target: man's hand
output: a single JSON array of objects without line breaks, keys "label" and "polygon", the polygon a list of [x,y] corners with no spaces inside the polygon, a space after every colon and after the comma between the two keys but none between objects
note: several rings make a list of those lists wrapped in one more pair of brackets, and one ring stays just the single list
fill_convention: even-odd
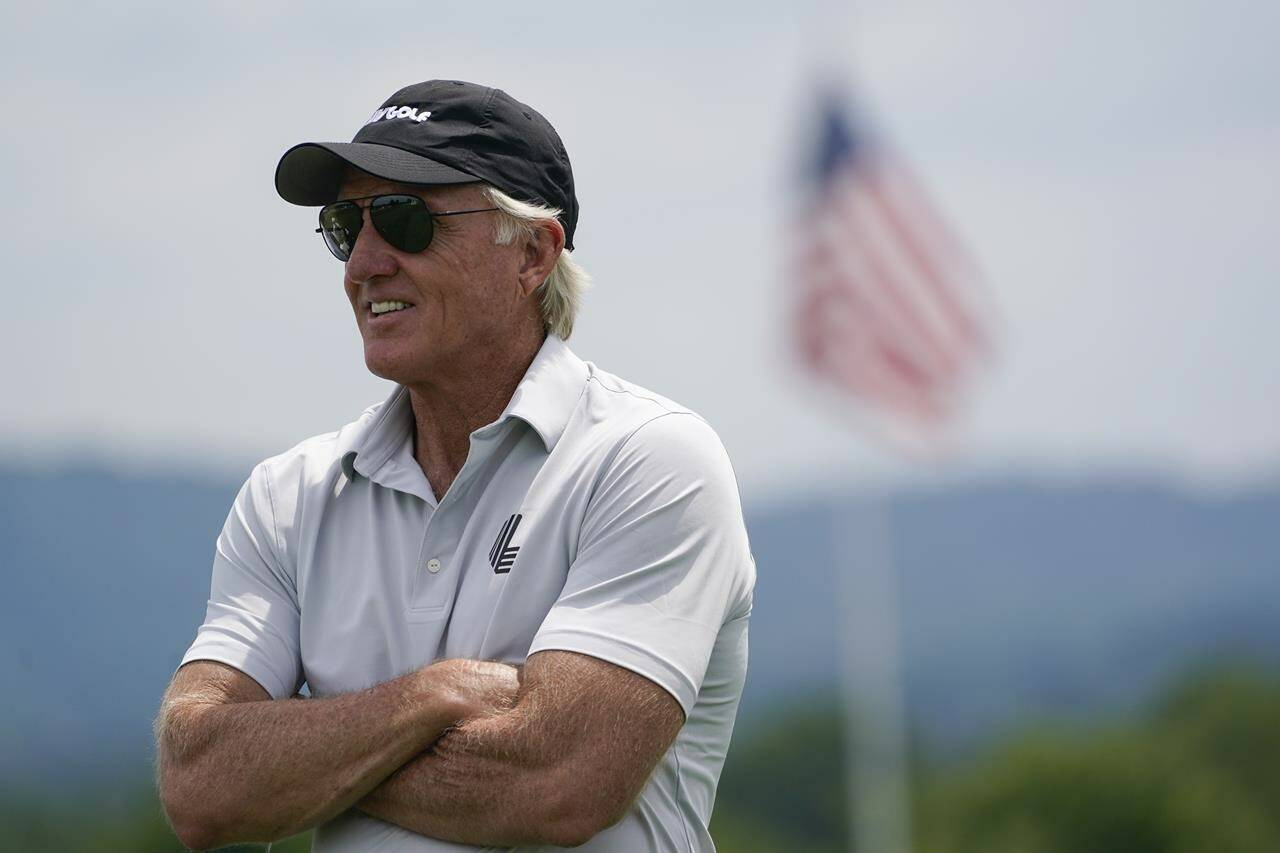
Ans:
[{"label": "man's hand", "polygon": [[207,848],[239,841],[272,841],[309,829],[348,808],[398,768],[435,742],[442,733],[468,717],[484,718],[510,709],[519,686],[517,669],[502,664],[467,661],[443,661],[358,693],[320,699],[273,701],[256,681],[233,667],[209,661],[194,661],[180,668],[167,691],[156,725],[158,748],[158,785],[164,807],[180,839],[191,848]]},{"label": "man's hand", "polygon": [[482,717],[507,711],[514,707],[520,684],[520,668],[501,663],[460,659],[453,659],[438,662],[415,673],[422,681],[420,688],[425,694],[449,695],[457,721]]}]

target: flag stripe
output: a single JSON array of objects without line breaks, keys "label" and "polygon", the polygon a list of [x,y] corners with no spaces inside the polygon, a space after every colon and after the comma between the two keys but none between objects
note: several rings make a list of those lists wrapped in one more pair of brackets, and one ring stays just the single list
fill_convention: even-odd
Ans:
[{"label": "flag stripe", "polygon": [[809,296],[803,310],[806,315],[800,323],[810,328],[821,327],[825,331],[816,335],[803,333],[797,337],[807,347],[805,357],[813,369],[864,396],[882,403],[890,408],[908,411],[917,417],[930,418],[939,415],[941,406],[927,396],[927,389],[906,386],[887,377],[878,359],[873,338],[875,326],[867,321],[866,316],[856,311],[837,286],[814,290]]},{"label": "flag stripe", "polygon": [[851,243],[839,244],[832,240],[812,243],[809,262],[812,266],[809,274],[821,277],[838,292],[842,292],[850,308],[864,314],[874,330],[900,338],[914,351],[918,353],[917,359],[922,363],[937,359],[940,354],[928,352],[928,342],[914,335],[915,329],[910,315],[895,311],[891,302],[895,295],[882,292],[876,281],[878,277],[861,248]]},{"label": "flag stripe", "polygon": [[873,175],[866,183],[886,221],[897,239],[921,275],[920,279],[928,286],[935,305],[944,313],[948,327],[956,333],[963,345],[978,348],[980,340],[976,325],[966,309],[951,291],[939,269],[936,260],[926,249],[922,241],[922,235],[918,235],[905,225],[901,214],[896,206],[900,201],[887,196],[882,175]]},{"label": "flag stripe", "polygon": [[922,300],[911,269],[902,260],[895,244],[880,222],[880,212],[869,205],[864,186],[860,183],[842,195],[844,207],[848,208],[861,239],[848,241],[852,251],[855,247],[870,267],[872,291],[890,305],[889,310],[899,320],[894,336],[915,345],[929,354],[935,367],[934,374],[939,381],[947,381],[953,370],[953,360],[947,341],[930,315],[930,306]]}]

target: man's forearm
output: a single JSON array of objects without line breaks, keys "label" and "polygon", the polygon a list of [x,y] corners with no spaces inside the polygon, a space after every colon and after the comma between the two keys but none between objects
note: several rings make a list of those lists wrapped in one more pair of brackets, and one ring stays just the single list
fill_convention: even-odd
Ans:
[{"label": "man's forearm", "polygon": [[362,812],[421,834],[447,841],[505,847],[542,844],[572,845],[578,840],[561,835],[554,820],[556,793],[568,787],[559,784],[557,775],[567,756],[553,756],[539,747],[540,738],[522,731],[522,712],[514,712],[466,721],[446,734],[429,751],[406,763],[356,804]]},{"label": "man's forearm", "polygon": [[685,720],[678,702],[662,688],[640,676],[601,660],[569,652],[545,651],[530,657],[514,708],[468,719],[444,735],[429,751],[407,763],[355,805],[365,813],[423,835],[462,843],[497,846],[541,845],[577,846],[623,818]]},{"label": "man's forearm", "polygon": [[192,846],[203,847],[238,841],[269,841],[308,829],[349,807],[468,712],[452,682],[427,668],[358,693],[323,699],[229,701],[213,692],[202,695],[198,690],[169,697],[160,715],[160,775],[162,796],[179,835]]}]

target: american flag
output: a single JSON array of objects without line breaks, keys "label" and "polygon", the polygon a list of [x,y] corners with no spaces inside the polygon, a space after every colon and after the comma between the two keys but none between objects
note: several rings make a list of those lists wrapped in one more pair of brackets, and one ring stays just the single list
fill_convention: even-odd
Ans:
[{"label": "american flag", "polygon": [[801,360],[823,382],[908,426],[934,427],[954,411],[963,382],[989,350],[983,328],[965,294],[973,267],[901,163],[856,122],[842,99],[829,96],[821,108],[819,130],[807,170],[813,191],[800,216],[795,336]]}]

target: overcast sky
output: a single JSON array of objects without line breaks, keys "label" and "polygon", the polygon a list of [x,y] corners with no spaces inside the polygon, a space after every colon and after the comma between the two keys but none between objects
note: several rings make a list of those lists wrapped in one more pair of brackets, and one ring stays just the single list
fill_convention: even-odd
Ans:
[{"label": "overcast sky", "polygon": [[1257,2],[863,2],[852,16],[770,3],[489,4],[453,3],[6,4],[0,22],[5,116],[0,164],[10,203],[0,211],[7,274],[6,310],[0,313],[0,453],[50,459],[75,450],[201,468],[246,464],[352,420],[390,386],[367,373],[337,264],[314,233],[314,211],[282,203],[270,182],[278,155],[299,140],[347,140],[393,90],[424,78],[456,77],[499,86],[544,112],[561,132],[573,162],[581,205],[577,256],[597,280],[570,345],[583,357],[704,413],[728,445],[747,495],[759,500],[831,479],[919,474],[830,417],[798,384],[784,340],[790,205],[805,122],[814,31],[839,48],[857,86],[984,270],[1001,354],[953,431],[954,456],[926,473],[1024,465],[1071,474],[1106,468],[1152,468],[1200,483],[1233,483],[1280,471],[1280,333],[1280,4]]}]

